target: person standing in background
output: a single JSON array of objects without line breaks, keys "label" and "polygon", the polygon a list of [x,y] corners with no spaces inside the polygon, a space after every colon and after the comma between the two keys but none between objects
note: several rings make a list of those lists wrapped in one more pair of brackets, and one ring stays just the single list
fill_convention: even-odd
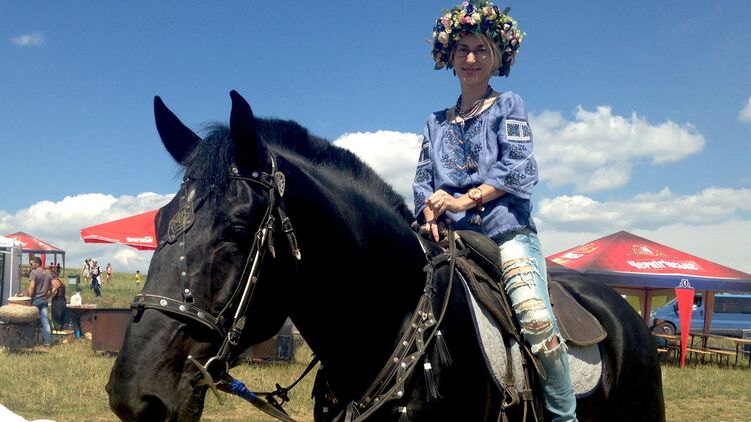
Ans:
[{"label": "person standing in background", "polygon": [[65,322],[66,312],[66,290],[65,285],[58,276],[53,276],[51,283],[51,311],[52,321],[56,330],[61,330]]},{"label": "person standing in background", "polygon": [[112,263],[107,263],[106,269],[105,270],[106,276],[105,281],[108,283],[112,282],[111,281],[113,270],[111,264]]},{"label": "person standing in background", "polygon": [[81,273],[82,277],[87,284],[90,282],[90,258],[86,258],[85,261],[81,270]]},{"label": "person standing in background", "polygon": [[91,271],[90,269],[91,277],[91,282],[90,287],[94,292],[96,297],[98,298],[101,296],[100,285],[101,287],[100,274],[100,268],[96,260],[91,261]]},{"label": "person standing in background", "polygon": [[49,270],[43,268],[41,259],[38,257],[33,257],[30,262],[31,268],[29,276],[28,296],[32,298],[32,305],[39,309],[39,316],[41,324],[43,341],[45,347],[51,347],[51,331],[48,316],[48,298],[51,288],[51,282],[54,276]]},{"label": "person standing in background", "polygon": [[137,287],[140,286],[141,279],[140,272],[138,269],[135,273],[134,279]]}]

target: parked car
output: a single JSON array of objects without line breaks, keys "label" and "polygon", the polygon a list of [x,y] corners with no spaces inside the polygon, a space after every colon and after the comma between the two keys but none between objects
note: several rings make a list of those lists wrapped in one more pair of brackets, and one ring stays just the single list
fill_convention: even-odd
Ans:
[{"label": "parked car", "polygon": [[[737,337],[741,337],[744,330],[751,329],[751,295],[727,294],[716,294],[710,332],[714,334]],[[680,332],[680,319],[678,310],[677,299],[672,299],[663,306],[652,312],[651,317],[653,331],[672,335]],[[696,294],[694,299],[690,331],[704,331],[704,305],[701,294]]]}]

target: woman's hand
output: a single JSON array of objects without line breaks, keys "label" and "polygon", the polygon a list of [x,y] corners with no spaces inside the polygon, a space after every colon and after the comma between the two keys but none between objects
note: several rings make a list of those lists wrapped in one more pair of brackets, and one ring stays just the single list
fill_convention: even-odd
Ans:
[{"label": "woman's hand", "polygon": [[438,189],[425,200],[425,204],[433,213],[433,218],[436,219],[442,214],[447,211],[455,212],[464,211],[464,209],[459,199],[452,196],[442,189]]},{"label": "woman's hand", "polygon": [[420,228],[420,234],[424,236],[427,235],[431,236],[435,242],[439,242],[440,238],[440,234],[438,224],[435,220],[430,220],[423,224]]}]

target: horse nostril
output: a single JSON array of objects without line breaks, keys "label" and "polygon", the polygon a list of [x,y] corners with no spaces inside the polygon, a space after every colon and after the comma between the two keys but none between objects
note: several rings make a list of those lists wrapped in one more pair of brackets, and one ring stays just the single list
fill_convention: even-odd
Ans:
[{"label": "horse nostril", "polygon": [[168,415],[167,408],[163,401],[156,396],[152,395],[146,395],[142,397],[142,401],[134,415],[136,420],[141,421],[164,421],[168,419]]}]

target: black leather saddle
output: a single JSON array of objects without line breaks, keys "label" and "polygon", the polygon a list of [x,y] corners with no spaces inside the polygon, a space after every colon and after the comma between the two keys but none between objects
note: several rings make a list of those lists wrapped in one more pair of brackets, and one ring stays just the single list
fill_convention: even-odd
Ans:
[{"label": "black leather saddle", "polygon": [[[464,265],[464,270],[473,272],[476,279],[480,281],[479,286],[470,286],[480,302],[492,313],[504,329],[518,331],[518,326],[502,285],[501,257],[498,245],[486,236],[474,231],[455,231],[462,246],[468,249],[467,257],[470,262]],[[548,277],[548,287],[551,303],[562,335],[565,340],[579,346],[587,346],[601,342],[608,335],[597,319],[578,302],[568,290]],[[479,274],[478,270],[482,270],[483,274]]]}]

